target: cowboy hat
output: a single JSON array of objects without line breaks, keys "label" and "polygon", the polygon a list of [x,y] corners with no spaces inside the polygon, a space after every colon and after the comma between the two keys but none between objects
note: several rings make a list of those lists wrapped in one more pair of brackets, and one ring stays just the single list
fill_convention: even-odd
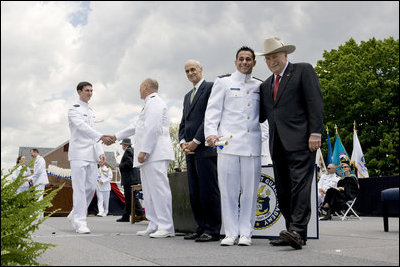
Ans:
[{"label": "cowboy hat", "polygon": [[133,145],[131,143],[131,139],[130,138],[126,138],[122,140],[120,144],[123,145],[121,144],[129,145]]},{"label": "cowboy hat", "polygon": [[262,56],[279,52],[285,52],[288,54],[289,54],[295,51],[296,47],[293,45],[285,45],[281,39],[277,37],[271,37],[273,38],[268,38],[264,40],[264,51],[259,53],[258,52],[254,53],[258,56]]}]

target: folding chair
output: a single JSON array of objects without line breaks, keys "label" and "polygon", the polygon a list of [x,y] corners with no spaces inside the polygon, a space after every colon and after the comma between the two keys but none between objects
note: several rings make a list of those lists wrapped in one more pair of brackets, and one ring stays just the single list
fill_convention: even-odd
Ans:
[{"label": "folding chair", "polygon": [[[352,200],[350,200],[346,202],[347,208],[345,212],[341,211],[342,215],[342,219],[341,219],[342,221],[346,219],[347,216],[350,211],[360,220],[362,220],[355,211],[354,212],[353,206],[356,201],[357,197]],[[339,216],[337,213],[336,214]]]}]

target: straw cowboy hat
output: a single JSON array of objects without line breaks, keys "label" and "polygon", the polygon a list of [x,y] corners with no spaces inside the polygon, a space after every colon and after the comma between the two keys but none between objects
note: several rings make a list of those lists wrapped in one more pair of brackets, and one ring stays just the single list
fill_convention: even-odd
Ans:
[{"label": "straw cowboy hat", "polygon": [[264,40],[264,51],[259,53],[259,52],[254,53],[258,56],[262,56],[279,52],[285,52],[288,54],[289,54],[295,51],[296,47],[293,45],[285,45],[281,39],[277,37],[271,37],[273,38],[268,38]]}]

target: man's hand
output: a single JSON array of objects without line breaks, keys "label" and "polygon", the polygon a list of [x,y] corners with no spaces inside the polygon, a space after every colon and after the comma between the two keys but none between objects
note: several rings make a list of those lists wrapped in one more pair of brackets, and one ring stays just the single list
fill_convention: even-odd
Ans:
[{"label": "man's hand", "polygon": [[[195,149],[197,148],[197,144],[192,141],[190,142],[183,143],[182,142],[181,147],[185,154],[195,154],[194,150]],[[194,146],[190,146],[190,143],[194,143],[196,146],[194,147]],[[191,147],[193,147],[195,148],[193,149],[192,151]]]},{"label": "man's hand", "polygon": [[324,189],[320,188],[318,190],[321,195],[325,195],[326,193],[326,191]]},{"label": "man's hand", "polygon": [[116,139],[115,135],[103,135],[101,138],[101,139],[103,143],[103,144],[107,145],[111,145],[111,144],[115,143]]},{"label": "man's hand", "polygon": [[208,146],[213,147],[215,147],[215,141],[217,138],[217,136],[215,135],[211,135],[206,138],[206,143],[207,141]]},{"label": "man's hand", "polygon": [[98,181],[100,182],[98,183],[103,184],[103,181],[101,180]]},{"label": "man's hand", "polygon": [[314,135],[310,135],[309,140],[309,150],[312,152],[317,151],[321,146],[321,136]]},{"label": "man's hand", "polygon": [[138,157],[138,161],[139,163],[143,163],[147,160],[148,154],[144,152],[139,152]]},{"label": "man's hand", "polygon": [[100,155],[100,159],[99,164],[102,165],[106,163],[106,158],[105,154],[101,154],[103,155]]}]

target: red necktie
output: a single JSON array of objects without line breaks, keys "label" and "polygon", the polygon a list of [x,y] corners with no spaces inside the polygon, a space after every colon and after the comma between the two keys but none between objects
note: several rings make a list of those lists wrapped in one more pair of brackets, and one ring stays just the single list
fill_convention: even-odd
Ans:
[{"label": "red necktie", "polygon": [[276,80],[274,84],[273,91],[273,97],[274,101],[275,101],[278,89],[279,83],[281,77],[282,76],[278,75],[276,76]]}]

